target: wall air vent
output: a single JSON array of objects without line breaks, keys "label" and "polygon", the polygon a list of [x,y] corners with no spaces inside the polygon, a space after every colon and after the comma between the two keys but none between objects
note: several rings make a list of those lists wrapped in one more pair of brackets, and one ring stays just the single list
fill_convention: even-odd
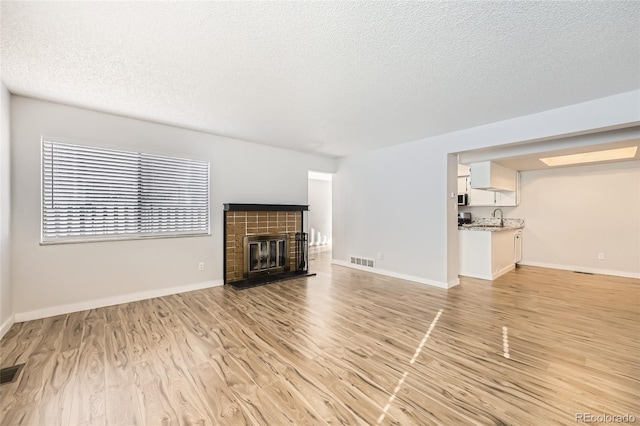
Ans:
[{"label": "wall air vent", "polygon": [[374,266],[374,260],[352,256],[350,258],[350,263],[353,264],[366,267],[370,267],[373,268]]}]

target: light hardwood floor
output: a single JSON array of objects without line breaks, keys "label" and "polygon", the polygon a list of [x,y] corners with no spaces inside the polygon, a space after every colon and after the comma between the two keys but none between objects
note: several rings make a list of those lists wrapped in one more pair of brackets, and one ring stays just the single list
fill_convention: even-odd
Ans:
[{"label": "light hardwood floor", "polygon": [[[26,363],[19,382],[0,386],[0,425],[103,425],[242,424],[279,425],[296,424],[421,424],[502,424],[525,425],[575,424],[575,413],[634,414],[640,423],[640,282],[636,280],[527,267],[510,272],[494,282],[468,279],[449,291],[329,265],[325,253],[312,266],[319,276],[238,291],[221,287],[15,324],[0,343],[1,366]],[[508,337],[509,359],[505,358],[504,326]]]}]

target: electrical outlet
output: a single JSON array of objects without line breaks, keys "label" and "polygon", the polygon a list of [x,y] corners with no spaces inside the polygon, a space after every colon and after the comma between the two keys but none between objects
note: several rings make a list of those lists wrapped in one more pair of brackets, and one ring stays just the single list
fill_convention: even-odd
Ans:
[{"label": "electrical outlet", "polygon": [[604,260],[605,258],[605,254],[603,252],[599,252],[598,255],[598,259],[600,260]]},{"label": "electrical outlet", "polygon": [[378,260],[383,260],[383,253],[381,252],[379,252],[377,256]]},{"label": "electrical outlet", "polygon": [[203,271],[205,268],[205,263],[203,262],[199,262],[198,265],[198,269],[199,271]]}]

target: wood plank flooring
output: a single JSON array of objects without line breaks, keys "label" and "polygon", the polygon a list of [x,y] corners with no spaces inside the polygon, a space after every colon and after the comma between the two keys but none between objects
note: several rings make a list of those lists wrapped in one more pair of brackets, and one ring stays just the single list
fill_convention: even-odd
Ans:
[{"label": "wood plank flooring", "polygon": [[[448,291],[328,264],[328,254],[319,254],[312,267],[318,276],[239,291],[220,287],[15,324],[0,342],[0,366],[27,363],[18,382],[0,386],[0,425],[9,425],[305,425],[328,424],[369,425],[386,424],[503,425],[575,424],[576,413],[620,415],[628,413],[640,420],[640,280],[521,267],[492,282],[464,278],[461,285]],[[509,359],[504,356],[503,327],[507,328]],[[429,331],[440,309],[442,313]]]}]

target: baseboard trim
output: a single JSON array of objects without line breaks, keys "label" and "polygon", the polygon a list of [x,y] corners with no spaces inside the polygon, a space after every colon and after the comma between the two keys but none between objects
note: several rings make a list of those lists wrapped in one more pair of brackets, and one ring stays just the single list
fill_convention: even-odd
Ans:
[{"label": "baseboard trim", "polygon": [[494,280],[492,279],[494,278],[490,275],[479,274],[475,273],[461,272],[459,274],[460,276],[490,281]]},{"label": "baseboard trim", "polygon": [[123,295],[69,304],[55,306],[47,308],[20,313],[15,313],[15,322],[21,322],[86,310],[93,309],[125,303],[165,296],[219,286],[223,286],[223,280],[217,280],[213,281],[208,281],[181,286],[177,286],[151,290]]},{"label": "baseboard trim", "polygon": [[431,280],[387,270],[352,264],[348,262],[335,259],[332,259],[332,264],[346,267],[366,272],[382,275],[423,284],[437,287],[447,289],[455,285],[453,284]]},{"label": "baseboard trim", "polygon": [[565,265],[542,262],[521,261],[520,265],[540,267],[554,269],[583,272],[596,274],[616,276],[630,278],[640,279],[640,272],[621,271],[605,269],[585,267],[572,265]]},{"label": "baseboard trim", "polygon": [[462,271],[458,274],[461,276],[492,281],[511,271],[515,269],[515,264],[510,264],[504,268],[494,273],[490,274],[481,274],[469,272]]},{"label": "baseboard trim", "polygon": [[11,327],[15,322],[15,315],[11,315],[0,327],[0,339],[2,339],[6,333]]},{"label": "baseboard trim", "polygon": [[497,272],[492,274],[493,276],[492,280],[493,279],[494,280],[507,273],[515,269],[516,267],[515,263],[512,263]]}]

